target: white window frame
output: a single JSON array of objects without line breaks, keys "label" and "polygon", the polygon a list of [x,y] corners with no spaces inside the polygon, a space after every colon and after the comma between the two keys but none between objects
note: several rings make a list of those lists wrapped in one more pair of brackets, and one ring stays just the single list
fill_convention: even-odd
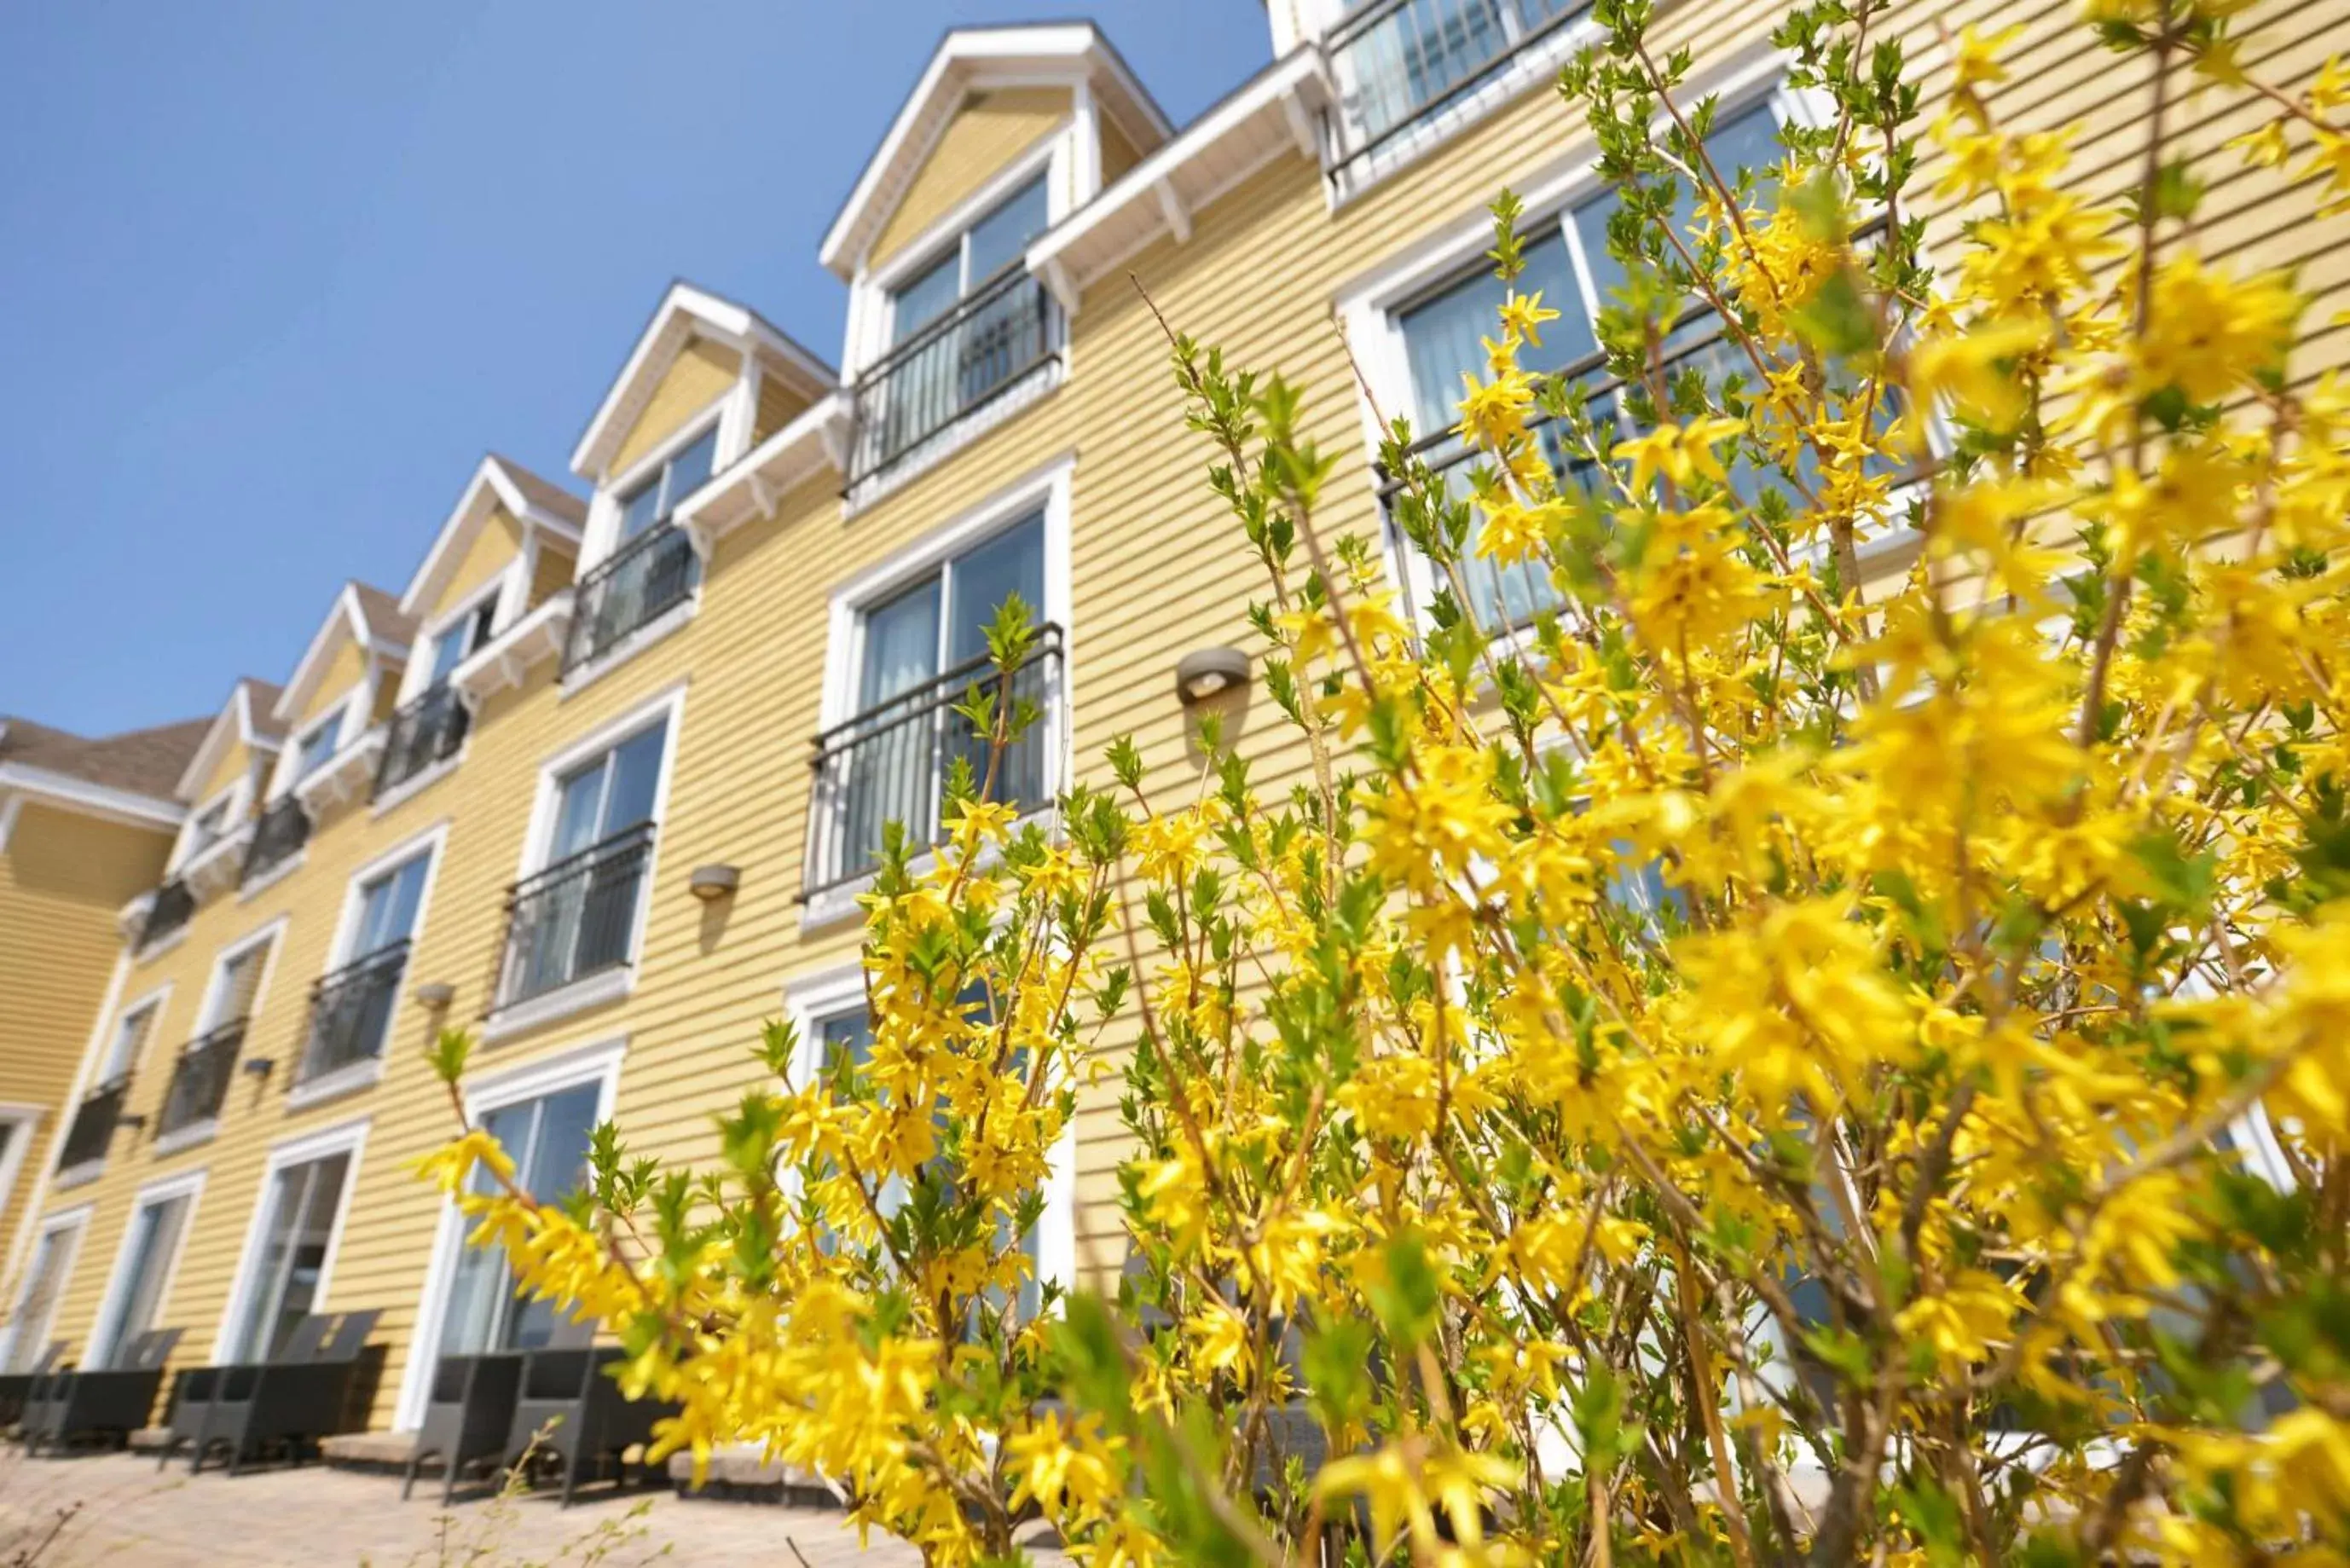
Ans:
[{"label": "white window frame", "polygon": [[362,1161],[371,1117],[363,1116],[270,1146],[255,1192],[232,1289],[217,1326],[210,1359],[213,1365],[224,1365],[231,1356],[241,1320],[253,1304],[276,1180],[284,1170],[341,1154],[349,1157],[342,1190],[338,1199],[313,1303],[313,1312],[325,1310]]},{"label": "white window frame", "polygon": [[[174,845],[167,876],[178,877],[195,860],[218,850],[235,837],[240,827],[249,820],[253,783],[250,768],[229,785],[192,807]],[[202,819],[217,808],[224,807],[222,831],[207,843],[199,846],[195,839]]]},{"label": "white window frame", "polygon": [[[415,918],[408,936],[408,963],[386,1018],[384,1048],[375,1058],[348,1064],[287,1089],[286,1105],[297,1110],[378,1083],[395,1047],[419,950],[428,925],[449,826],[445,819],[400,842],[349,873],[322,979],[338,972],[363,955],[354,951],[365,887],[421,854],[429,857],[420,890]],[[308,1048],[307,1023],[299,1032],[299,1044],[286,1068],[290,1077],[300,1071],[300,1054]]]},{"label": "white window frame", "polygon": [[[79,1252],[87,1241],[96,1205],[87,1201],[43,1216],[34,1229],[32,1243],[24,1259],[27,1268],[38,1256],[42,1246],[52,1235],[69,1230],[72,1233],[61,1256],[57,1289],[39,1332],[42,1340],[55,1339],[58,1310],[63,1303],[78,1264]],[[8,1323],[0,1331],[0,1365],[16,1355],[18,1337],[26,1326],[22,1314],[32,1281],[27,1274],[15,1280]]]},{"label": "white window frame", "polygon": [[[947,562],[1041,508],[1043,513],[1045,604],[1036,607],[1039,623],[1060,627],[1062,649],[1058,711],[1045,712],[1046,795],[1053,798],[1071,775],[1076,634],[1071,617],[1070,543],[1075,454],[1068,452],[1019,477],[945,524],[837,587],[830,597],[819,732],[858,717],[866,614]],[[859,910],[856,899],[871,880],[867,877],[827,890],[801,906],[803,932],[837,923]]]},{"label": "white window frame", "polygon": [[[669,805],[681,738],[689,681],[682,679],[544,759],[538,767],[533,807],[515,881],[524,881],[550,865],[563,777],[659,722],[667,726],[650,819],[652,828],[624,963],[547,992],[494,1011],[482,1023],[483,1041],[494,1043],[628,996],[636,989],[643,958],[645,935],[659,881],[660,857],[668,835]],[[499,971],[494,985],[503,986],[506,932],[501,929]]]},{"label": "white window frame", "polygon": [[[794,1087],[805,1089],[813,1084],[822,1065],[822,1024],[867,1007],[866,977],[860,960],[798,974],[784,987],[785,1010],[797,1031],[797,1046],[792,1066]],[[1048,1174],[1041,1188],[1046,1203],[1038,1222],[1037,1282],[1074,1289],[1076,1283],[1076,1213],[1077,1160],[1076,1119],[1073,1116],[1047,1155]]]},{"label": "white window frame", "polygon": [[198,1025],[191,1038],[200,1038],[233,1021],[220,1015],[228,968],[232,962],[265,944],[269,948],[255,988],[249,1018],[258,1016],[267,994],[283,949],[280,940],[290,922],[290,914],[282,914],[258,929],[223,947],[214,957],[197,1016]]},{"label": "white window frame", "polygon": [[[103,1036],[84,1096],[120,1080],[135,1080],[161,1034],[164,1010],[174,989],[174,982],[169,981],[119,1006],[114,1015],[115,1027]],[[154,1019],[130,1059],[118,1070],[109,1072],[124,1023],[149,1008],[153,1010]]]},{"label": "white window frame", "polygon": [[196,1219],[208,1172],[203,1168],[149,1182],[139,1189],[130,1204],[111,1263],[106,1290],[85,1345],[85,1366],[89,1349],[115,1336],[128,1303],[129,1279],[126,1272],[132,1262],[140,1215],[145,1209],[183,1198],[188,1201],[178,1235],[173,1238],[155,1300],[156,1324],[168,1324],[171,1296]]},{"label": "white window frame", "polygon": [[[620,1034],[563,1049],[527,1062],[467,1075],[461,1091],[468,1124],[477,1126],[487,1112],[591,1083],[598,1085],[598,1124],[612,1120],[621,1070],[627,1056],[629,1036]],[[396,1405],[394,1428],[411,1430],[422,1421],[456,1262],[468,1226],[452,1199],[442,1199],[433,1242]]]},{"label": "white window frame", "polygon": [[[607,475],[591,500],[591,514],[574,574],[574,581],[583,578],[634,540],[623,540],[620,534],[624,512],[622,497],[640,486],[649,476],[657,476],[666,464],[704,434],[717,432],[709,483],[716,481],[742,453],[732,451],[726,413],[741,382],[737,382],[705,406],[688,416],[680,425],[625,468]],[[753,359],[754,348],[712,338],[705,339]],[[701,538],[693,530],[685,530],[698,556],[702,553]],[[680,357],[703,337],[693,334],[678,351]],[[682,529],[672,508],[669,524]],[[699,588],[686,602],[699,600]]]},{"label": "white window frame", "polygon": [[[5,1214],[48,1106],[21,1102],[0,1102],[0,1127],[7,1130],[6,1147],[0,1150],[0,1212]],[[5,1341],[0,1341],[0,1366],[6,1360]]]},{"label": "white window frame", "polygon": [[273,781],[272,800],[281,796],[308,775],[302,770],[301,754],[308,739],[323,731],[332,730],[328,744],[313,773],[329,766],[345,743],[345,732],[354,704],[355,692],[346,692],[335,701],[329,711],[317,717],[296,732],[281,751],[276,779]]}]

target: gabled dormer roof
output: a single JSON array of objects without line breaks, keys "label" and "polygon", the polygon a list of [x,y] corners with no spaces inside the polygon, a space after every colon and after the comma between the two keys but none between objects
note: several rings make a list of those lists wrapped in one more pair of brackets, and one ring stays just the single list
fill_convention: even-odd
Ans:
[{"label": "gabled dormer roof", "polygon": [[998,85],[1085,84],[1098,111],[1107,114],[1138,151],[1146,154],[1165,141],[1173,130],[1166,116],[1103,35],[1089,23],[952,29],[946,35],[831,225],[819,247],[820,263],[845,280],[849,279],[968,95]]},{"label": "gabled dormer roof", "polygon": [[742,352],[756,354],[763,368],[815,401],[834,389],[838,380],[834,368],[746,306],[679,279],[666,292],[579,441],[571,458],[572,472],[590,480],[601,476],[669,365],[696,337],[712,339]]},{"label": "gabled dormer roof", "polygon": [[226,702],[206,730],[203,739],[179,775],[174,793],[183,801],[191,801],[213,774],[228,747],[241,743],[249,750],[274,753],[283,744],[284,728],[272,715],[285,694],[276,685],[251,678],[238,680]]},{"label": "gabled dormer roof", "polygon": [[516,520],[576,545],[586,519],[586,505],[580,499],[507,459],[494,453],[483,457],[396,607],[412,621],[422,618],[434,603],[497,508],[501,506]]},{"label": "gabled dormer roof", "polygon": [[299,717],[343,642],[348,639],[370,656],[404,659],[416,633],[415,624],[389,592],[352,580],[345,584],[289,680],[270,708],[268,716],[281,727]]}]

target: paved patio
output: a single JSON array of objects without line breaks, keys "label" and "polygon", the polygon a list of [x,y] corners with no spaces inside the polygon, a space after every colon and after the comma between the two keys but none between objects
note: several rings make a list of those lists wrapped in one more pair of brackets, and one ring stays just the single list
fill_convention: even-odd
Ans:
[{"label": "paved patio", "polygon": [[99,1563],[135,1563],[141,1568],[629,1568],[654,1562],[671,1568],[768,1562],[798,1568],[794,1550],[813,1568],[856,1562],[870,1568],[897,1568],[920,1562],[914,1551],[878,1536],[868,1552],[833,1509],[794,1504],[681,1499],[668,1490],[584,1498],[567,1512],[548,1495],[497,1501],[482,1491],[442,1511],[437,1488],[421,1480],[413,1501],[401,1503],[398,1477],[317,1467],[255,1471],[232,1480],[216,1470],[191,1479],[181,1463],[159,1476],[152,1459],[127,1454],[66,1459],[26,1459],[12,1448],[0,1451],[0,1563],[12,1568],[92,1568]]}]

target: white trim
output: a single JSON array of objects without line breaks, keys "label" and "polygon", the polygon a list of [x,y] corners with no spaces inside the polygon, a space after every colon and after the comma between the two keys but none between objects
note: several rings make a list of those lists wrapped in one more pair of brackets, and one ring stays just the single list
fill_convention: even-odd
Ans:
[{"label": "white trim", "polygon": [[[286,1092],[285,1105],[289,1111],[303,1110],[370,1087],[382,1080],[386,1064],[382,1054],[354,1062],[306,1081],[293,1084]],[[391,1036],[387,1024],[386,1053],[391,1048]],[[298,1058],[292,1070],[299,1071]]]},{"label": "white trim", "polygon": [[[485,1112],[591,1082],[599,1084],[597,1122],[610,1121],[629,1037],[620,1034],[556,1051],[525,1062],[503,1065],[492,1072],[469,1074],[461,1088],[467,1121],[476,1126]],[[452,1201],[443,1197],[395,1408],[394,1429],[414,1429],[422,1419],[442,1333],[451,1278],[463,1237],[463,1222]]]},{"label": "white trim", "polygon": [[[0,1151],[0,1211],[5,1213],[19,1178],[28,1163],[28,1158],[39,1124],[50,1107],[38,1105],[15,1102],[0,1102],[0,1126],[9,1128],[5,1149]],[[5,1352],[0,1352],[0,1364],[5,1364]]]},{"label": "white trim", "polygon": [[121,1314],[128,1306],[126,1270],[131,1262],[140,1216],[148,1209],[183,1198],[188,1201],[177,1234],[172,1240],[170,1258],[163,1261],[163,1272],[155,1298],[154,1316],[157,1326],[169,1322],[168,1303],[190,1238],[194,1229],[199,1202],[209,1171],[201,1168],[146,1183],[135,1193],[119,1239],[107,1288],[84,1349],[85,1366],[94,1347],[113,1338],[120,1330]]},{"label": "white trim", "polygon": [[[622,493],[640,488],[649,478],[656,482],[662,467],[703,435],[714,433],[711,475],[702,482],[705,486],[742,454],[725,451],[726,405],[734,393],[732,389],[690,413],[675,429],[619,472],[608,474],[598,488],[575,566],[575,583],[635,540],[620,538],[619,530],[623,518]],[[680,504],[700,492],[702,485],[672,502],[671,520]]]},{"label": "white trim", "polygon": [[[250,825],[255,771],[249,767],[232,783],[189,808],[167,863],[166,878],[176,877],[236,837],[241,829]],[[211,841],[200,846],[193,844],[192,836],[215,807],[223,807],[221,830]]]},{"label": "white trim", "polygon": [[47,805],[127,825],[175,829],[185,816],[185,808],[179,802],[90,782],[29,763],[0,763],[0,850],[5,850],[22,800],[32,797]]},{"label": "white trim", "polygon": [[[635,959],[627,965],[604,971],[493,1012],[480,1026],[484,1044],[495,1044],[629,996],[635,987]],[[650,888],[642,895],[650,899]]]},{"label": "white trim", "polygon": [[[164,1011],[174,990],[175,981],[166,980],[121,1005],[114,1015],[114,1027],[105,1034],[95,1065],[101,1069],[91,1080],[90,1088],[95,1089],[120,1079],[136,1079],[161,1032]],[[154,1019],[130,1060],[115,1072],[108,1072],[115,1044],[120,1040],[121,1023],[149,1007],[154,1008]]]},{"label": "white trim", "polygon": [[303,713],[335,646],[337,627],[371,659],[406,659],[410,645],[382,638],[369,619],[355,583],[347,582],[337,595],[333,606],[308,645],[273,708],[271,716],[282,726],[290,728]]},{"label": "white trim", "polygon": [[281,1141],[270,1146],[250,1212],[232,1290],[218,1323],[209,1360],[214,1365],[225,1364],[231,1356],[238,1324],[251,1303],[260,1251],[268,1221],[272,1187],[282,1170],[342,1153],[350,1157],[313,1297],[313,1311],[325,1306],[359,1174],[371,1117],[364,1116]]},{"label": "white trim", "polygon": [[[63,1210],[35,1217],[26,1235],[29,1242],[26,1262],[37,1255],[39,1245],[52,1234],[70,1229],[74,1232],[60,1261],[57,1288],[40,1332],[45,1339],[55,1340],[57,1314],[70,1285],[95,1210],[95,1203],[86,1200]],[[16,1337],[24,1326],[23,1311],[30,1281],[21,1277],[14,1279],[7,1323],[0,1327],[0,1366],[15,1356]]]},{"label": "white trim", "polygon": [[533,531],[543,530],[577,545],[585,520],[585,504],[563,492],[581,514],[577,517],[564,516],[536,505],[513,476],[515,471],[494,454],[484,456],[474,470],[399,603],[402,613],[416,618],[444,586],[442,579],[456,557],[461,540],[467,545],[489,515],[485,497],[500,504],[524,526],[526,539]]},{"label": "white trim", "polygon": [[233,1021],[217,1015],[222,998],[222,984],[230,962],[265,943],[268,949],[254,992],[248,1020],[259,1014],[282,953],[281,939],[290,921],[290,913],[281,914],[249,933],[222,947],[215,954],[197,1015],[197,1026],[191,1036],[197,1039]]},{"label": "white trim", "polygon": [[476,714],[488,697],[506,688],[522,684],[533,666],[548,659],[559,659],[565,648],[575,607],[575,590],[568,583],[523,615],[449,673],[449,684],[474,702]]},{"label": "white trim", "polygon": [[221,747],[232,738],[249,751],[275,755],[284,737],[264,732],[254,711],[253,697],[254,680],[243,677],[234,683],[230,697],[214,718],[178,780],[174,793],[182,799],[192,796],[214,770]]}]

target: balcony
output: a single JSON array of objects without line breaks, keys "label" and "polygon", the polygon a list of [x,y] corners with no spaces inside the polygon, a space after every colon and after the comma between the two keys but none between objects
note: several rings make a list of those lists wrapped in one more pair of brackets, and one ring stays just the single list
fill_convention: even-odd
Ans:
[{"label": "balcony", "polygon": [[289,792],[268,805],[256,822],[240,875],[240,885],[250,887],[271,874],[304,847],[310,829],[310,819],[299,800]]},{"label": "balcony", "polygon": [[157,888],[140,926],[137,947],[141,951],[151,950],[185,929],[196,909],[196,898],[185,880],[174,877]]},{"label": "balcony", "polygon": [[436,683],[416,699],[395,712],[386,724],[386,737],[370,796],[379,800],[458,753],[469,729],[470,712],[455,690],[445,683]]},{"label": "balcony", "polygon": [[390,1022],[404,971],[410,944],[404,940],[374,950],[316,981],[312,987],[307,1040],[292,1084],[296,1090],[344,1071],[381,1060]]},{"label": "balcony", "polygon": [[1015,265],[980,288],[952,312],[927,326],[859,376],[855,390],[857,432],[849,484],[851,489],[880,476],[995,404],[1042,368],[1058,362],[1063,336],[1061,311],[1044,285]]},{"label": "balcony", "polygon": [[579,579],[575,589],[575,610],[560,668],[565,674],[598,659],[631,635],[690,598],[697,581],[696,560],[689,535],[673,524],[663,524],[622,545],[619,551]]},{"label": "balcony", "polygon": [[[968,760],[975,783],[985,780],[989,742],[956,710],[974,686],[994,683],[992,664],[983,656],[820,733],[814,742],[814,779],[802,900],[808,903],[869,875],[882,846],[884,827],[892,821],[903,824],[912,843],[935,845],[941,836],[940,812],[944,785],[956,757]],[[1050,801],[1061,682],[1062,633],[1056,626],[1042,628],[1029,659],[1010,677],[1011,699],[1035,703],[1041,716],[1003,754],[990,798],[1032,810]]]},{"label": "balcony", "polygon": [[1339,99],[1330,175],[1343,192],[1372,179],[1419,146],[1538,80],[1546,79],[1564,57],[1566,28],[1589,12],[1589,0],[1377,0],[1358,7],[1332,31],[1325,46]]},{"label": "balcony", "polygon": [[126,1100],[130,1079],[125,1075],[99,1087],[86,1096],[77,1109],[60,1152],[57,1169],[60,1175],[84,1169],[94,1169],[103,1164]]},{"label": "balcony", "polygon": [[655,824],[642,823],[552,865],[513,886],[507,899],[507,934],[493,1011],[513,1008],[603,973],[623,971],[630,961],[640,893],[655,837]]},{"label": "balcony", "polygon": [[239,1019],[213,1031],[187,1045],[175,1063],[158,1118],[157,1132],[159,1141],[215,1121],[224,1102],[246,1030],[246,1020]]}]

